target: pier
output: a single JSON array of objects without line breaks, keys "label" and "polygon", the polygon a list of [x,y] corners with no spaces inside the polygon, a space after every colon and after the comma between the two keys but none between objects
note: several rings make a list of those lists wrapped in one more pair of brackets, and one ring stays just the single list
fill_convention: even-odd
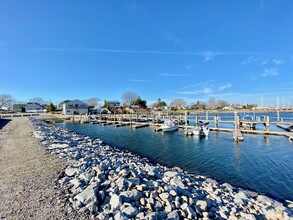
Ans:
[{"label": "pier", "polygon": [[[189,124],[196,124],[199,120],[213,124],[209,127],[211,132],[227,132],[232,133],[235,141],[243,141],[244,139],[243,134],[264,135],[274,135],[287,137],[288,139],[293,140],[292,136],[293,122],[288,121],[284,122],[284,120],[278,116],[274,121],[269,116],[265,115],[261,118],[256,116],[256,120],[242,120],[236,112],[233,120],[231,116],[229,119],[223,120],[221,116],[219,115],[208,116],[208,112],[204,117],[199,117],[199,115],[190,115],[186,112],[183,114],[164,114],[151,112],[153,113],[118,114],[106,114],[92,115],[95,119],[88,120],[89,116],[83,115],[74,115],[68,118],[73,122],[81,122],[84,120],[91,124],[99,124],[102,126],[107,126],[111,125],[115,127],[129,126],[135,129],[143,128],[148,126],[152,127],[155,132],[163,131],[160,127],[165,120],[173,120],[177,122],[179,129],[184,129],[185,135],[189,136],[193,135],[192,132],[195,126]],[[279,128],[285,131],[272,131],[270,128],[272,124]],[[227,124],[233,125],[234,128],[226,128]],[[51,115],[52,117],[56,117],[55,115]],[[59,116],[64,118],[66,116]]]}]

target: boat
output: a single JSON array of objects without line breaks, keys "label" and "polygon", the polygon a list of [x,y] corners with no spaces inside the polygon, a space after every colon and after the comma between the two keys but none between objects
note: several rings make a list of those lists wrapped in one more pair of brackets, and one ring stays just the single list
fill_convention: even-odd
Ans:
[{"label": "boat", "polygon": [[198,125],[193,129],[193,132],[192,130],[193,135],[202,136],[208,136],[209,134],[209,128],[208,126],[209,122],[198,121],[200,122],[196,124]]},{"label": "boat", "polygon": [[178,129],[178,125],[173,121],[171,120],[166,120],[162,126],[161,124],[161,129],[165,132],[177,130]]},{"label": "boat", "polygon": [[244,121],[240,121],[240,129],[255,130],[256,128],[256,122],[253,122],[253,116],[249,115],[244,115],[242,119]]}]

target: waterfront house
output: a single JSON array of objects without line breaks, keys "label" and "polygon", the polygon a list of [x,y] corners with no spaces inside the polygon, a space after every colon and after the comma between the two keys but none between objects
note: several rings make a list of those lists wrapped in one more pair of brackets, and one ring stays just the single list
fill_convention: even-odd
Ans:
[{"label": "waterfront house", "polygon": [[121,104],[120,106],[120,102],[116,101],[105,101],[108,103],[109,107],[109,109],[115,109],[120,108]]},{"label": "waterfront house", "polygon": [[25,108],[26,104],[14,104],[13,107],[13,111],[16,112],[24,112],[25,110]]},{"label": "waterfront house", "polygon": [[82,101],[78,100],[71,100],[73,101],[65,102],[63,105],[63,110],[62,114],[67,115],[81,115],[88,114],[89,109],[87,108],[89,107],[88,104]]},{"label": "waterfront house", "polygon": [[39,113],[46,112],[46,110],[43,106],[38,103],[34,102],[30,102],[26,104],[24,108],[25,108],[25,112],[30,113],[37,113],[35,112]]}]

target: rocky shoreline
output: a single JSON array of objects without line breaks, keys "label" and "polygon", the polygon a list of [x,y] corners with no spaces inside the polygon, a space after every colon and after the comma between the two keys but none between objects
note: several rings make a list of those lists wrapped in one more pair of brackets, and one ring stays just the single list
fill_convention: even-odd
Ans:
[{"label": "rocky shoreline", "polygon": [[52,125],[31,119],[31,123],[35,127],[34,136],[44,145],[46,150],[64,160],[69,164],[57,181],[58,188],[62,189],[62,195],[71,208],[82,213],[88,213],[89,217],[96,219],[220,219],[293,219],[293,202],[289,201],[280,202],[260,194],[232,186],[226,183],[221,184],[214,180],[203,176],[189,174],[179,168],[168,168],[159,164],[152,163],[147,159],[126,151],[121,150],[104,144],[101,140],[92,138]]}]

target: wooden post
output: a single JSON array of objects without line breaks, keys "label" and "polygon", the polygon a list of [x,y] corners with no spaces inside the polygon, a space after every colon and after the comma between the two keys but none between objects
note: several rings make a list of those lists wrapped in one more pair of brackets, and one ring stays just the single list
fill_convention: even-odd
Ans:
[{"label": "wooden post", "polygon": [[73,124],[74,122],[74,112],[72,113],[73,119]]},{"label": "wooden post", "polygon": [[206,112],[206,121],[208,121],[208,109]]},{"label": "wooden post", "polygon": [[116,122],[116,112],[114,112],[114,122]]},{"label": "wooden post", "polygon": [[102,114],[100,112],[100,118],[99,116],[100,121],[100,125],[102,121]]},{"label": "wooden post", "polygon": [[154,128],[154,111],[152,114],[152,124]]},{"label": "wooden post", "polygon": [[132,116],[131,112],[129,116],[130,122],[130,126],[132,126]]},{"label": "wooden post", "polygon": [[218,129],[218,115],[214,116],[214,118],[215,128]]},{"label": "wooden post", "polygon": [[195,118],[196,126],[198,126],[198,115],[197,113]]},{"label": "wooden post", "polygon": [[281,112],[277,111],[277,120],[279,123],[280,119],[280,113]]},{"label": "wooden post", "polygon": [[265,121],[264,122],[264,129],[265,131],[269,131],[270,123],[270,117],[268,116],[264,116]]},{"label": "wooden post", "polygon": [[187,120],[188,114],[187,116],[187,111],[185,111],[185,134],[188,135],[188,125]]},{"label": "wooden post", "polygon": [[91,119],[91,114],[89,112],[88,119],[90,125]]},{"label": "wooden post", "polygon": [[243,141],[244,139],[241,132],[239,128],[239,115],[238,117],[237,112],[235,112],[235,116],[233,117],[235,117],[234,124],[235,122],[235,127],[233,133],[233,135],[234,141],[238,142],[239,141]]}]

